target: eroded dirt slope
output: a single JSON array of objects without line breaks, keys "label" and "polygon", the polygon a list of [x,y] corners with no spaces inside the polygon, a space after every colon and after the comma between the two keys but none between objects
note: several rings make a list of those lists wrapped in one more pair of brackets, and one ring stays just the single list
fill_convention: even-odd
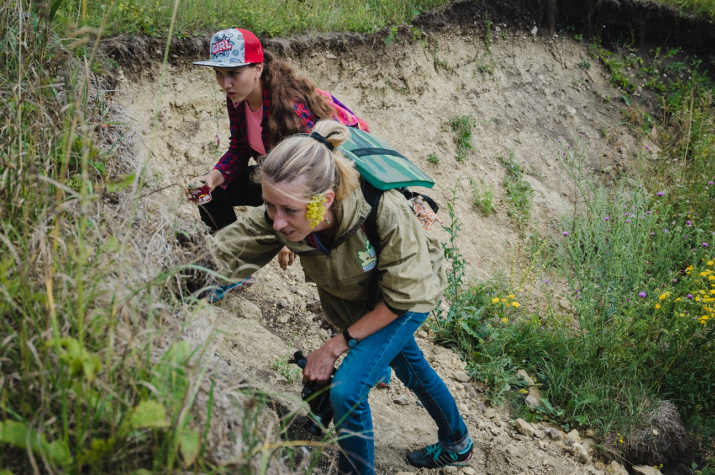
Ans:
[{"label": "eroded dirt slope", "polygon": [[[373,131],[390,142],[438,181],[429,193],[443,206],[442,217],[447,220],[446,205],[456,189],[456,211],[462,226],[457,242],[466,260],[469,279],[486,279],[501,272],[509,279],[519,280],[519,253],[532,229],[559,231],[558,217],[569,214],[577,203],[575,190],[559,159],[562,147],[578,140],[589,142],[587,166],[596,173],[624,169],[635,151],[643,148],[619,123],[618,91],[608,86],[606,72],[586,54],[586,46],[563,36],[532,34],[507,23],[493,24],[488,50],[483,31],[457,27],[422,31],[387,44],[377,37],[349,50],[310,38],[274,41],[289,62],[368,121]],[[161,86],[159,68],[128,75],[118,82],[115,104],[120,119],[128,125],[127,143],[133,144],[133,162],[147,167],[154,188],[169,187],[161,192],[178,216],[178,225],[191,232],[206,233],[193,206],[184,203],[180,189],[188,179],[210,169],[225,149],[229,137],[224,100],[209,68],[169,65]],[[313,286],[304,283],[299,264],[284,273],[273,264],[255,274],[258,284],[200,312],[200,322],[224,331],[216,351],[229,367],[225,386],[242,382],[276,393],[293,395],[282,399],[282,404],[296,406],[300,385],[277,375],[273,367],[276,359],[297,349],[316,349],[330,334],[323,322]],[[428,332],[420,331],[417,337],[427,356],[453,390],[478,447],[471,467],[460,473],[500,474],[513,473],[602,473],[603,466],[579,462],[564,441],[522,435],[515,430],[508,415],[487,407],[478,393],[478,386],[464,379],[464,365],[451,351],[434,346]],[[402,460],[405,452],[436,441],[435,428],[425,412],[397,381],[389,389],[371,394],[376,433],[376,457],[378,474],[411,470]],[[513,157],[535,191],[532,217],[528,226],[520,229],[507,214],[503,184],[505,168],[497,157]],[[475,121],[471,150],[463,162],[456,161],[454,134],[447,123],[456,116],[471,116]],[[487,218],[472,204],[472,182],[494,192],[496,212]],[[226,429],[213,427],[213,446],[219,446],[227,440]],[[437,164],[427,161],[430,154],[440,158]],[[538,275],[531,282],[538,292]],[[436,231],[444,242],[448,234]],[[229,403],[221,410],[232,411]]]}]

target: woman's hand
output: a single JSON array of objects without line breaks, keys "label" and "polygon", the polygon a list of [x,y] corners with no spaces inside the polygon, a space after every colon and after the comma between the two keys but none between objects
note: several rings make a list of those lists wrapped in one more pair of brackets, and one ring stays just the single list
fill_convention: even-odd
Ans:
[{"label": "woman's hand", "polygon": [[[201,181],[205,181],[209,187],[209,191],[213,191],[217,187],[223,184],[225,180],[222,174],[218,170],[214,169],[208,173],[202,176],[196,177],[188,181],[188,183],[196,182]],[[194,202],[188,189],[186,186],[184,190],[189,201]]]},{"label": "woman's hand", "polygon": [[286,270],[288,266],[291,266],[294,262],[296,254],[289,250],[285,245],[278,253],[278,262],[282,270]]},{"label": "woman's hand", "polygon": [[307,355],[307,364],[303,371],[303,381],[311,381],[328,382],[334,370],[335,361],[348,347],[342,334],[338,335],[324,343],[321,347]]}]

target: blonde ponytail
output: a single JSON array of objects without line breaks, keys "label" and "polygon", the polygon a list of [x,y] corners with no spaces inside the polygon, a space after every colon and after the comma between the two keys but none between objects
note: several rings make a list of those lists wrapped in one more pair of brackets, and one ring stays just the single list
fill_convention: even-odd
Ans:
[{"label": "blonde ponytail", "polygon": [[316,135],[297,134],[280,142],[261,162],[259,168],[259,176],[261,180],[273,183],[290,182],[302,178],[305,184],[305,190],[302,196],[290,197],[307,203],[314,196],[331,189],[335,191],[337,200],[341,200],[360,185],[358,172],[351,161],[336,149],[348,139],[350,133],[347,127],[333,120],[322,120],[317,123],[310,133]]}]

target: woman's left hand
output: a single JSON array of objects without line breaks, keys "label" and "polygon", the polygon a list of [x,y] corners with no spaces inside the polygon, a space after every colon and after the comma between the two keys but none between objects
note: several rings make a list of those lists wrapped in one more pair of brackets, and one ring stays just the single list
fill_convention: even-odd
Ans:
[{"label": "woman's left hand", "polygon": [[286,270],[288,266],[291,266],[294,262],[296,254],[291,251],[286,245],[278,252],[278,262],[282,270]]}]

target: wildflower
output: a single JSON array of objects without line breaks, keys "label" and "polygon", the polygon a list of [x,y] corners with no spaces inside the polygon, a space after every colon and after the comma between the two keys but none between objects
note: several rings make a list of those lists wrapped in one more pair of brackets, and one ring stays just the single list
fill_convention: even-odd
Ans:
[{"label": "wildflower", "polygon": [[639,292],[638,296],[641,298],[646,298],[647,296],[646,292]]},{"label": "wildflower", "polygon": [[660,309],[661,307],[661,305],[660,304],[656,304],[655,307],[656,309]]},{"label": "wildflower", "polygon": [[665,193],[661,191],[659,191],[658,193],[657,191],[657,196],[661,197],[664,196]]},{"label": "wildflower", "polygon": [[669,233],[669,231],[666,227],[664,230],[664,233]]},{"label": "wildflower", "polygon": [[655,236],[655,232],[651,232],[650,234],[651,236]]},{"label": "wildflower", "polygon": [[692,294],[688,294],[686,298],[690,300],[694,299],[693,298]]},{"label": "wildflower", "polygon": [[548,279],[546,280],[545,281],[546,284],[550,284],[550,282]]},{"label": "wildflower", "polygon": [[649,145],[645,145],[645,147],[647,150],[651,150],[650,149]]},{"label": "wildflower", "polygon": [[689,219],[687,222],[686,220],[686,226],[690,227],[691,225],[692,227],[692,223]]},{"label": "wildflower", "polygon": [[710,266],[714,265],[715,263],[715,261],[711,260],[709,260],[708,262],[707,260],[707,265]]},{"label": "wildflower", "polygon": [[528,394],[528,390],[521,388],[523,389],[521,389],[518,391],[522,394]]},{"label": "wildflower", "polygon": [[326,209],[325,204],[327,201],[327,199],[322,192],[312,197],[311,201],[307,205],[306,218],[310,220],[310,225],[311,229],[315,228],[325,217],[326,213]]},{"label": "wildflower", "polygon": [[503,323],[507,323],[508,321],[508,320],[506,317],[501,319]]},{"label": "wildflower", "polygon": [[517,302],[513,302],[512,305],[516,308],[517,308],[521,305]]},{"label": "wildflower", "polygon": [[507,299],[502,298],[501,301],[503,302],[507,302]]},{"label": "wildflower", "polygon": [[609,221],[610,219],[609,215],[608,217],[607,215],[604,219],[604,221]]},{"label": "wildflower", "polygon": [[497,297],[494,298],[490,301],[493,303],[498,303],[500,299]]},{"label": "wildflower", "polygon": [[714,183],[712,180],[710,181],[708,181],[708,186],[712,186]]},{"label": "wildflower", "polygon": [[659,296],[659,300],[663,300],[669,297],[671,292],[667,291],[666,292],[662,294]]},{"label": "wildflower", "polygon": [[630,221],[631,220],[627,219],[626,218],[625,223],[630,223]]},{"label": "wildflower", "polygon": [[703,242],[705,243],[702,243],[702,246],[706,248],[710,246],[709,245],[707,242]]},{"label": "wildflower", "polygon": [[561,233],[563,234],[561,235],[565,236],[569,236],[569,232],[567,231],[565,231]]},{"label": "wildflower", "polygon": [[647,215],[650,215],[651,213],[650,209],[649,211],[648,209],[646,212]]},{"label": "wildflower", "polygon": [[514,299],[515,297],[515,295],[513,294],[511,294],[507,296],[511,299]]}]

